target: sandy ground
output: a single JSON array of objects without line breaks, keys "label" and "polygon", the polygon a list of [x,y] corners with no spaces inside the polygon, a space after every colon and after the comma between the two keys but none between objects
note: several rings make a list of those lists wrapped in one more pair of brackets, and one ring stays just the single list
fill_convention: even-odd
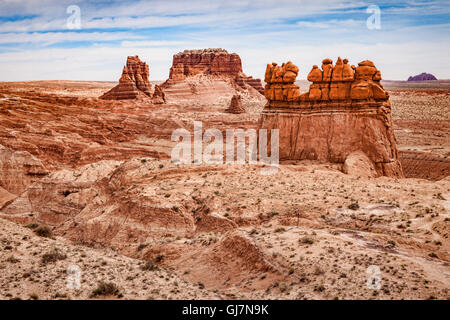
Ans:
[{"label": "sandy ground", "polygon": [[[206,127],[229,128],[256,128],[263,103],[243,101],[248,113],[241,115],[224,114],[225,105],[183,105],[151,106],[137,102],[101,102],[95,98],[115,84],[104,82],[52,82],[0,83],[0,144],[12,150],[23,150],[40,159],[50,172],[31,185],[28,192],[12,195],[7,188],[1,192],[8,198],[0,211],[1,245],[1,299],[83,299],[87,298],[156,299],[202,298],[207,299],[450,299],[449,233],[450,181],[445,172],[430,179],[359,178],[342,174],[338,165],[306,161],[282,163],[276,175],[262,176],[258,166],[238,166],[176,165],[167,160],[171,147],[170,132],[180,126],[191,130],[192,120],[201,120]],[[425,153],[433,159],[446,159],[450,151],[449,90],[444,88],[412,88],[404,83],[386,84],[390,92],[396,136],[400,150]],[[80,290],[69,290],[66,285],[68,265],[78,265],[83,273]],[[113,283],[118,290],[112,295],[92,295],[101,280]],[[31,222],[50,227],[54,238],[41,237],[25,226]],[[420,176],[434,165],[424,159],[413,173]],[[54,253],[55,249],[66,258],[45,263],[44,253]],[[379,271],[380,289],[366,284]],[[159,270],[141,270],[147,260]],[[99,224],[97,232],[89,233],[95,223]],[[113,165],[102,160],[117,161]]]}]

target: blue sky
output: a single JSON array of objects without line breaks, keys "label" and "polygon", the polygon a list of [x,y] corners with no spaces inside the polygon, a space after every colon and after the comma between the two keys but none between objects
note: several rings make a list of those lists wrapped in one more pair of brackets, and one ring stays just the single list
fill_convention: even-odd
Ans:
[{"label": "blue sky", "polygon": [[[186,49],[221,47],[240,55],[243,63],[244,73],[262,78],[267,63],[291,60],[300,67],[299,79],[304,79],[314,63],[319,65],[323,58],[329,57],[335,60],[338,56],[349,58],[351,64],[367,59],[374,61],[385,79],[403,79],[422,72],[429,72],[441,79],[450,79],[450,2],[439,0],[424,1],[418,0],[405,1],[279,0],[236,0],[220,1],[208,0],[186,1],[173,0],[151,1],[0,0],[0,81],[65,79],[72,80],[118,80],[127,55],[138,55],[150,65],[150,80],[163,80],[167,78],[173,54]],[[81,20],[80,29],[69,29],[67,22],[72,14],[66,11],[71,4],[79,7]],[[380,7],[380,29],[369,29],[367,23],[374,12],[367,12],[367,8],[374,5]]]}]

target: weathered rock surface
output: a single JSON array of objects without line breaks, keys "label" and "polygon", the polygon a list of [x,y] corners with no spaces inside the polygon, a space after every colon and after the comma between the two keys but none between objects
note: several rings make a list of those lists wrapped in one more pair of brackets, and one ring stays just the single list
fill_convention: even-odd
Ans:
[{"label": "weathered rock surface", "polygon": [[0,187],[5,191],[1,192],[5,198],[10,198],[6,192],[16,195],[20,195],[28,186],[49,173],[41,161],[26,151],[16,151],[3,147],[5,146],[0,145]]},{"label": "weathered rock surface", "polygon": [[0,208],[4,206],[6,204],[10,202],[17,197],[17,196],[9,192],[1,187],[0,188]]},{"label": "weathered rock surface", "polygon": [[363,152],[373,163],[378,175],[403,177],[392,126],[391,108],[388,94],[381,85],[381,74],[372,62],[367,60],[359,63],[357,67],[349,66],[347,59],[339,59],[334,67],[331,59],[323,60],[321,69],[314,65],[307,79],[312,82],[308,92],[300,95],[299,87],[294,84],[299,68],[290,62],[279,66],[275,63],[267,66],[265,96],[269,101],[264,110],[261,119],[261,129],[279,129],[280,160],[291,159],[295,160],[306,159],[344,163],[348,155],[356,151]]},{"label": "weathered rock surface", "polygon": [[226,109],[225,112],[237,114],[246,112],[244,108],[243,108],[241,96],[239,95],[234,95],[231,100],[229,108]]},{"label": "weathered rock surface", "polygon": [[206,75],[212,75],[224,77],[229,77],[233,78],[238,76],[242,71],[242,65],[240,57],[235,53],[229,53],[223,49],[204,49],[200,50],[188,50],[178,53],[173,56],[173,64],[170,70],[169,79],[174,80],[183,80],[190,76],[193,76],[201,74]]},{"label": "weathered rock surface", "polygon": [[[339,297],[356,299],[373,297],[372,291],[361,287],[360,280],[366,277],[367,266],[376,261],[401,273],[390,272],[385,274],[386,291],[380,290],[380,298],[447,298],[449,279],[445,275],[449,257],[448,225],[445,220],[445,201],[435,196],[438,190],[446,190],[449,181],[404,180],[400,179],[356,179],[337,171],[338,165],[312,164],[281,165],[276,176],[261,175],[251,166],[220,165],[214,166],[185,166],[149,158],[138,158],[126,161],[102,161],[71,170],[54,172],[33,184],[19,198],[0,211],[0,217],[20,222],[45,224],[51,227],[56,240],[72,240],[78,252],[86,253],[73,259],[72,250],[67,252],[69,262],[83,263],[83,275],[96,267],[96,275],[116,264],[106,258],[107,265],[102,265],[98,255],[90,256],[92,250],[101,250],[102,246],[112,247],[117,258],[122,254],[154,263],[161,270],[168,269],[191,284],[203,283],[206,290],[216,290],[221,297],[231,293],[239,298],[288,298],[293,296],[314,299]],[[13,255],[24,263],[37,243],[35,237],[22,243],[6,243],[14,233],[5,233],[0,241],[14,247],[5,257]],[[126,283],[141,282],[143,270],[126,266],[123,273],[134,278]],[[8,278],[0,276],[0,280],[14,295],[18,291],[9,278],[13,268],[8,267]],[[331,276],[324,293],[316,290],[323,282],[322,272]],[[397,227],[404,222],[405,213],[416,218],[407,229]],[[307,278],[301,286],[288,284],[303,278],[305,273],[320,275]],[[421,204],[411,203],[411,183],[416,195],[422,198]],[[41,240],[39,248],[56,245],[53,239]],[[359,209],[349,209],[350,197],[358,200]],[[432,208],[434,217],[423,215],[424,206]],[[399,274],[406,288],[400,291],[397,286]],[[61,260],[56,268],[44,268],[61,270],[67,267]],[[147,291],[139,296],[148,297],[154,287],[149,285]],[[124,281],[124,277],[114,274],[114,282]],[[26,265],[27,269],[16,273],[21,277],[32,265]],[[82,281],[94,279],[89,272]],[[140,288],[136,283],[134,288],[127,286],[131,292]],[[339,254],[330,248],[342,248]],[[342,282],[348,287],[342,291]],[[152,270],[146,276],[151,279]]]},{"label": "weathered rock surface", "polygon": [[421,73],[421,74],[413,76],[410,76],[407,81],[422,81],[437,80],[437,79],[434,75],[427,73]]},{"label": "weathered rock surface", "polygon": [[446,177],[450,176],[450,159],[447,157],[435,155],[429,153],[414,151],[399,151],[399,158],[402,163],[403,170],[406,177],[426,179],[435,180],[439,180]]},{"label": "weathered rock surface", "polygon": [[245,75],[242,71],[242,63],[238,54],[234,53],[228,53],[225,49],[212,49],[188,50],[173,55],[173,63],[167,81],[162,84],[162,87],[171,102],[177,102],[181,100],[191,100],[208,99],[208,95],[223,96],[230,97],[238,91],[241,90],[249,91],[252,95],[263,94],[263,88],[260,79],[255,79],[250,76]]}]

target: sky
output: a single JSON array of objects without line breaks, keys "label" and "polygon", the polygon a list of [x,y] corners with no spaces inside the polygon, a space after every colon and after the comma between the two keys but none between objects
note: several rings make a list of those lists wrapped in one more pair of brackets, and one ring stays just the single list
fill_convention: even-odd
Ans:
[{"label": "sky", "polygon": [[425,72],[432,73],[439,79],[450,79],[450,0],[377,1],[309,0],[192,0],[119,1],[53,0],[0,0],[0,81],[41,80],[89,80],[118,81],[127,56],[137,55],[150,66],[150,81],[167,80],[173,55],[185,49],[220,48],[240,54],[244,73],[263,79],[266,63],[291,61],[300,67],[298,79],[305,79],[313,64],[320,65],[323,58],[348,58],[351,65],[367,59],[372,60],[381,72],[384,80],[405,80],[410,76]]}]

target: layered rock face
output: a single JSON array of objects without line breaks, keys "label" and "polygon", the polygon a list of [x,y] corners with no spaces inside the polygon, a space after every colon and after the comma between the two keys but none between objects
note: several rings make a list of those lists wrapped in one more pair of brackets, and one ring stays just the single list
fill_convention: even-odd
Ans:
[{"label": "layered rock face", "polygon": [[250,76],[245,75],[242,71],[242,63],[238,54],[234,53],[228,53],[225,49],[216,49],[185,50],[174,55],[172,66],[170,70],[169,78],[162,86],[165,92],[175,100],[198,96],[206,97],[209,93],[217,95],[226,95],[237,89],[242,89],[247,90],[251,88],[263,95],[264,90],[260,79],[255,79]]},{"label": "layered rock face", "polygon": [[173,64],[170,70],[169,80],[183,80],[190,76],[199,75],[197,74],[237,77],[242,71],[242,65],[240,57],[235,53],[228,53],[225,49],[218,49],[186,50],[174,55],[173,58]]},{"label": "layered rock face", "polygon": [[280,159],[307,159],[341,163],[345,163],[348,156],[356,152],[364,153],[373,164],[377,175],[403,177],[402,169],[399,161],[395,138],[393,132],[389,96],[381,84],[381,73],[370,60],[360,62],[357,67],[348,65],[348,60],[339,58],[334,66],[331,59],[323,60],[321,68],[315,65],[308,75],[308,80],[312,82],[308,92],[301,94],[298,86],[294,84],[299,70],[291,61],[280,66],[275,63],[267,66],[265,77],[265,96],[269,100],[263,112],[260,124],[262,129],[279,129]]},{"label": "layered rock face", "polygon": [[31,184],[49,173],[48,171],[41,161],[26,151],[15,151],[0,145],[0,189],[3,189],[14,195],[19,195]]},{"label": "layered rock face", "polygon": [[155,88],[155,92],[152,93],[152,87],[149,81],[149,66],[144,62],[140,60],[138,56],[128,56],[126,64],[123,69],[121,77],[119,80],[119,84],[101,96],[100,99],[113,100],[121,100],[143,98],[153,98],[155,104],[160,103],[164,103],[165,101],[164,95],[160,87]]},{"label": "layered rock face", "polygon": [[224,111],[226,112],[236,114],[245,113],[245,109],[243,108],[241,96],[239,95],[234,95],[231,100],[229,108]]},{"label": "layered rock face", "polygon": [[407,81],[422,81],[437,80],[437,79],[434,75],[426,73],[421,73],[421,74],[414,76],[410,76]]}]

